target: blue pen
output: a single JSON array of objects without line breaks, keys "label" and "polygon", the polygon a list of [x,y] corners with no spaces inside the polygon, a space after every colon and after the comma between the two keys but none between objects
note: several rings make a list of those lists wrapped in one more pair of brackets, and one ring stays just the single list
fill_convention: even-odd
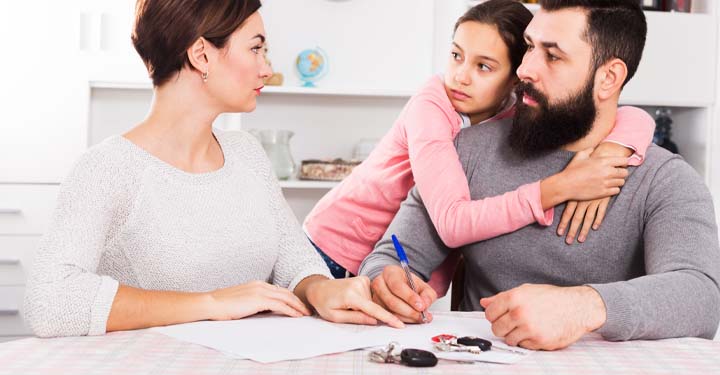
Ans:
[{"label": "blue pen", "polygon": [[[400,261],[400,264],[404,271],[405,271],[406,277],[411,288],[416,294],[418,292],[411,276],[408,259],[406,255],[402,246],[395,235],[396,234],[392,234],[391,237],[396,251]],[[427,322],[427,318],[425,312],[422,310],[421,314],[423,322]]]}]

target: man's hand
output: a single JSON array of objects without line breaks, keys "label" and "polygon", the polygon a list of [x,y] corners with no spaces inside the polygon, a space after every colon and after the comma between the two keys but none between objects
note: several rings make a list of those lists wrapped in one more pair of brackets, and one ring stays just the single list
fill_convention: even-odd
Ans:
[{"label": "man's hand", "polygon": [[549,285],[525,284],[488,298],[481,299],[480,303],[485,309],[486,318],[492,323],[492,330],[495,335],[504,339],[507,344],[535,350],[555,350],[565,348],[580,339],[585,334],[593,331],[604,325],[606,318],[606,310],[600,295],[589,286],[567,287],[560,287]]},{"label": "man's hand", "polygon": [[408,284],[404,270],[399,266],[392,265],[384,268],[382,274],[378,275],[371,283],[372,292],[374,301],[396,315],[402,321],[408,323],[423,323],[422,317],[420,312],[425,311],[428,322],[432,320],[432,315],[425,310],[437,299],[437,294],[430,286],[414,274],[411,275],[419,293],[414,293]]}]

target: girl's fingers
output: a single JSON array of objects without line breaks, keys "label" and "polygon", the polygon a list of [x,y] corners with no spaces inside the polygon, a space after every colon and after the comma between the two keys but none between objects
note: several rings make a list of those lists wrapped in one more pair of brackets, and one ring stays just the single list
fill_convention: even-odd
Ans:
[{"label": "girl's fingers", "polygon": [[584,219],[578,240],[578,242],[582,243],[586,240],[588,235],[596,216],[598,209],[600,201],[597,200],[592,202],[589,206]]},{"label": "girl's fingers", "polygon": [[587,202],[582,202],[578,204],[578,205],[572,220],[571,223],[570,228],[566,237],[566,243],[569,245],[573,243],[577,235],[578,231],[580,227],[583,222],[587,209],[589,205]]},{"label": "girl's fingers", "polygon": [[578,202],[574,201],[569,201],[567,204],[560,221],[557,232],[558,236],[563,236],[567,227],[569,223],[572,218],[577,206]]},{"label": "girl's fingers", "polygon": [[609,204],[610,198],[604,198],[600,203],[598,209],[598,213],[597,213],[593,227],[594,230],[598,230],[600,226],[603,221]]}]

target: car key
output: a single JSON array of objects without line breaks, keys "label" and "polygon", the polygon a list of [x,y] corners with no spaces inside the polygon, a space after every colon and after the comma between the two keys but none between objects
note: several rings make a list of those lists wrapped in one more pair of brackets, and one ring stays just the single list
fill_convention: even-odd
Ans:
[{"label": "car key", "polygon": [[492,349],[496,350],[509,352],[511,353],[524,355],[527,353],[521,351],[495,346],[493,348],[492,342],[488,340],[482,338],[471,336],[461,337],[456,340],[457,344],[462,345],[468,347],[478,347],[482,351],[488,351]]},{"label": "car key", "polygon": [[403,349],[400,354],[400,363],[410,367],[431,367],[435,366],[438,362],[438,358],[431,352],[425,350],[415,349]]}]

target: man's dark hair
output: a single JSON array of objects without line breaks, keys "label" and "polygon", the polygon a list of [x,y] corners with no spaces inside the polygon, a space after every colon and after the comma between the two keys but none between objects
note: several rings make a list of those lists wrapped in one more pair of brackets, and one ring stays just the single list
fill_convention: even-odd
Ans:
[{"label": "man's dark hair", "polygon": [[527,48],[524,40],[523,33],[532,19],[532,14],[526,7],[514,0],[490,0],[479,4],[471,8],[456,21],[454,32],[463,23],[472,21],[493,26],[497,28],[501,38],[509,50],[511,66],[511,75],[515,75],[516,70],[520,65]]},{"label": "man's dark hair", "polygon": [[629,71],[623,86],[634,76],[640,62],[646,39],[647,29],[647,23],[639,1],[635,0],[540,0],[542,10],[552,11],[570,8],[580,8],[586,11],[588,27],[585,32],[584,38],[591,46],[593,50],[593,71],[597,71],[599,67],[614,58],[624,61]]}]

